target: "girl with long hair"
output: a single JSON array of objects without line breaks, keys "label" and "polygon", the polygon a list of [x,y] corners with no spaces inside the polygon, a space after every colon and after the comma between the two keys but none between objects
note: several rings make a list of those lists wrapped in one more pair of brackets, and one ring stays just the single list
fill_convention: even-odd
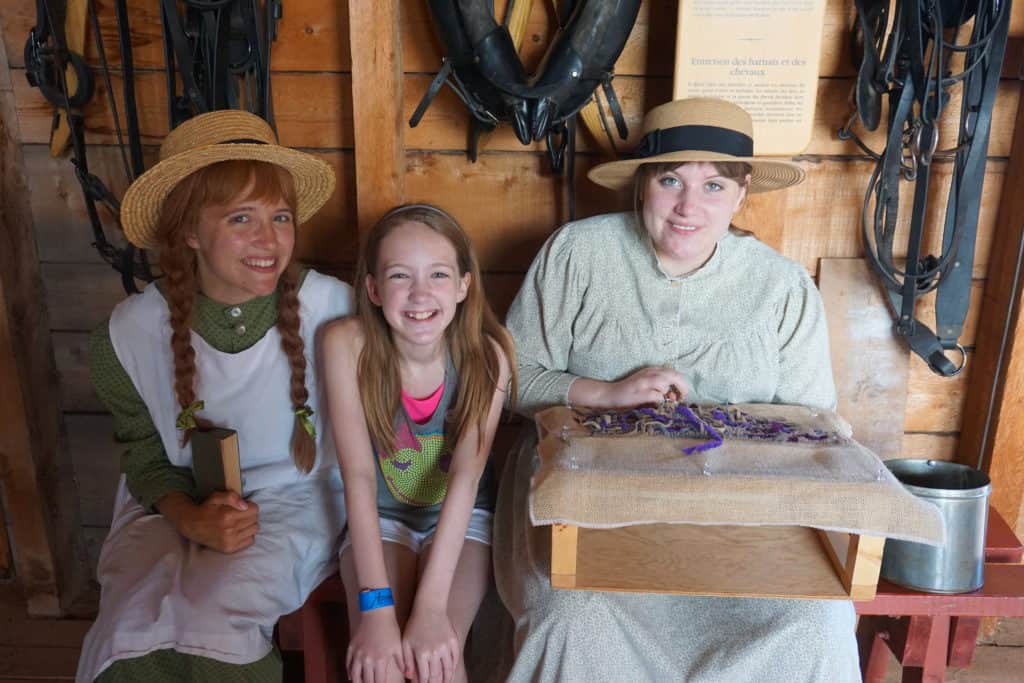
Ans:
[{"label": "girl with long hair", "polygon": [[332,324],[325,333],[324,346],[327,390],[346,492],[348,528],[341,550],[342,577],[348,598],[351,637],[346,662],[352,681],[466,681],[462,647],[489,582],[491,519],[495,499],[487,460],[503,404],[515,391],[514,349],[510,338],[486,302],[477,261],[466,234],[449,214],[429,205],[406,205],[389,212],[372,229],[362,251],[357,276],[357,316]]},{"label": "girl with long hair", "polygon": [[[119,304],[91,340],[91,368],[97,392],[112,412],[116,440],[123,448],[121,478],[110,532],[101,552],[97,575],[102,590],[98,618],[85,639],[77,677],[78,683],[130,681],[230,681],[280,680],[283,667],[271,640],[276,619],[300,607],[315,586],[335,571],[338,536],[344,523],[342,486],[327,422],[322,417],[313,350],[315,336],[322,323],[352,312],[354,303],[350,286],[292,263],[297,226],[314,214],[333,193],[333,170],[316,157],[280,146],[266,121],[243,111],[218,111],[194,117],[170,133],[161,147],[161,161],[131,184],[122,204],[122,224],[131,243],[158,251],[162,279]],[[200,491],[192,470],[198,430],[233,429],[237,436],[242,491]]]}]

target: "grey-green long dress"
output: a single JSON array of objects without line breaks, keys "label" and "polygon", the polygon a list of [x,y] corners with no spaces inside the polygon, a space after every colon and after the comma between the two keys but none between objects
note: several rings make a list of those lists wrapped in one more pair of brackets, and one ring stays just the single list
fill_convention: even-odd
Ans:
[{"label": "grey-green long dress", "polygon": [[[835,398],[823,305],[807,271],[750,236],[729,232],[704,267],[682,278],[667,277],[632,214],[610,214],[566,225],[552,236],[536,258],[506,320],[516,342],[520,375],[519,410],[528,415],[547,406],[566,404],[570,385],[576,376],[615,381],[644,366],[670,364],[688,377],[691,401],[707,403],[782,402],[833,409]],[[854,633],[855,615],[851,602],[714,598],[553,590],[548,580],[548,529],[530,527],[527,496],[537,443],[527,423],[518,450],[510,455],[502,478],[495,523],[495,568],[498,591],[516,623],[516,654],[509,681],[766,681],[843,683],[861,680]]]}]

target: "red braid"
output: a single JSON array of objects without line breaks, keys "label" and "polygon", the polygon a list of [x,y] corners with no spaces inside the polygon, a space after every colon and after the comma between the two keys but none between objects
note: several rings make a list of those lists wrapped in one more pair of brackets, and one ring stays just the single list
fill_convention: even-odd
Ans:
[{"label": "red braid", "polygon": [[[298,411],[306,406],[309,395],[305,384],[306,362],[304,351],[304,343],[300,333],[298,286],[299,275],[296,266],[292,265],[281,275],[279,289],[277,327],[281,337],[281,347],[287,357],[291,373],[290,384],[290,396],[293,408]],[[291,450],[296,467],[306,474],[312,469],[316,456],[316,446],[314,438],[308,433],[304,427],[302,418],[297,415],[293,427],[291,439]]]}]

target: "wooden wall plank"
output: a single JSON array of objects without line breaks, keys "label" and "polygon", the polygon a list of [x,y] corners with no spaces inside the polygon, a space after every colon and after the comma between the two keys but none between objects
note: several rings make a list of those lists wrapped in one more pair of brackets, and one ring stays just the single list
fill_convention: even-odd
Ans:
[{"label": "wooden wall plank", "polygon": [[79,491],[80,520],[83,526],[100,527],[110,527],[116,492],[120,475],[119,467],[122,448],[113,440],[113,418],[105,415],[66,415],[66,422],[75,475]]},{"label": "wooden wall plank", "polygon": [[[983,300],[977,344],[978,361],[973,369],[963,420],[960,461],[972,466],[982,465],[994,481],[991,502],[1017,533],[1024,532],[1024,420],[1024,320],[1021,314],[1021,288],[1018,257],[1024,248],[1024,195],[1018,187],[1003,194],[996,225],[999,247],[993,253]],[[1018,110],[1015,138],[1007,172],[1009,177],[1020,178],[1024,173],[1024,106]]]},{"label": "wooden wall plank", "polygon": [[[76,511],[44,502],[75,498],[68,472],[70,465],[61,447],[59,414],[53,388],[54,366],[46,310],[40,306],[41,278],[34,250],[31,209],[21,153],[12,83],[5,78],[0,93],[0,195],[3,199],[3,210],[0,214],[0,385],[4,387],[5,408],[0,413],[0,477],[11,528],[11,537],[18,580],[25,593],[29,611],[40,616],[60,614],[62,592],[65,599],[81,588],[84,574],[74,558],[73,537],[78,525]],[[0,63],[0,70],[7,71],[6,64]]]},{"label": "wooden wall plank", "polygon": [[952,378],[945,378],[935,374],[924,363],[913,357],[910,364],[907,391],[906,419],[904,427],[907,432],[923,432],[946,433],[959,431],[961,417],[967,397],[968,386],[977,354],[968,350],[968,364],[962,373]]},{"label": "wooden wall plank", "polygon": [[[542,242],[562,220],[561,179],[546,172],[546,160],[540,155],[485,154],[473,165],[459,155],[426,152],[408,154],[407,185],[410,201],[441,201],[467,227],[486,270],[525,271]],[[814,274],[820,257],[851,258],[863,254],[859,218],[871,167],[869,161],[829,160],[802,163],[809,172],[805,183],[786,191],[786,213],[774,214],[776,201],[771,195],[751,196],[735,220],[737,225],[765,235],[770,243],[779,238],[766,235],[783,225],[779,247],[783,254],[804,264]],[[1005,162],[992,160],[988,165],[980,215],[975,275],[983,278],[987,262],[996,207],[1005,177]],[[631,208],[631,197],[598,189],[584,179],[586,170],[598,160],[581,157],[577,199],[579,216]],[[929,213],[926,248],[935,253],[941,241],[940,187],[949,188],[950,165],[936,166],[932,176],[936,190]],[[910,211],[903,213],[895,244],[905,241]],[[904,206],[910,206],[910,186],[903,187]],[[896,257],[905,255],[905,247],[896,246]],[[763,220],[774,220],[776,224],[766,225]]]},{"label": "wooden wall plank", "polygon": [[[46,145],[22,145],[26,176],[32,179],[30,198],[38,256],[41,262],[63,261],[92,262],[100,258],[92,245],[93,235],[84,202],[82,190],[76,176],[74,167],[67,158],[52,158]],[[91,147],[88,152],[88,161],[91,172],[102,179],[116,196],[122,196],[128,184],[120,156],[114,147]],[[107,239],[116,246],[122,247],[127,243],[115,221],[105,210],[101,210]],[[147,148],[145,156],[148,165],[156,159],[156,148]]]},{"label": "wooden wall plank", "polygon": [[906,346],[892,334],[892,321],[884,295],[864,259],[821,259],[818,285],[827,316],[828,332],[837,398],[837,413],[850,424],[854,439],[883,459],[895,458],[901,451],[905,414],[909,356]]},{"label": "wooden wall plank", "polygon": [[[562,209],[559,203],[561,179],[547,173],[546,158],[540,155],[483,154],[475,164],[468,163],[462,155],[430,153],[409,153],[405,170],[407,199],[411,202],[434,202],[449,210],[470,235],[483,268],[508,272],[524,272],[541,244],[561,221]],[[581,213],[588,213],[581,205]]]},{"label": "wooden wall plank", "polygon": [[[351,75],[343,73],[276,73],[272,79],[275,116],[282,144],[308,148],[353,148],[354,140]],[[416,128],[409,128],[406,124],[432,80],[431,75],[410,74],[403,77],[400,125],[409,150],[465,150],[469,116],[464,104],[446,87],[439,93]],[[852,78],[823,78],[818,81],[817,102],[811,140],[804,156],[865,156],[853,141],[838,139],[837,132],[850,116],[848,96],[854,82]],[[631,135],[619,148],[627,152],[638,144],[643,113],[671,98],[671,80],[663,78],[621,76],[614,82]],[[146,144],[158,144],[167,131],[166,96],[163,75],[157,72],[137,73],[136,83],[140,129]],[[53,108],[22,78],[14,79],[23,142],[33,144],[48,143]],[[988,151],[989,157],[1008,157],[1013,134],[1013,124],[1022,85],[1020,80],[1003,80],[993,109],[993,129]],[[87,141],[91,144],[116,144],[116,136],[103,82],[98,80],[97,94],[85,108]],[[486,151],[545,151],[544,143],[519,144],[510,126],[502,123],[487,140]],[[958,123],[958,92],[940,124],[941,148],[953,147]],[[867,133],[858,123],[854,129],[871,149],[881,150],[885,138],[882,129]],[[579,151],[597,153],[599,149],[584,131],[579,137]],[[116,73],[111,81],[116,95],[120,99],[123,80]],[[317,92],[317,98],[308,97],[309,92]]]},{"label": "wooden wall plank", "polygon": [[[288,146],[324,149],[335,148],[352,148],[354,140],[352,125],[351,78],[349,74],[317,74],[283,73],[273,75],[273,94],[275,117],[281,143]],[[159,145],[168,130],[165,82],[163,73],[153,71],[137,73],[135,81],[140,132],[144,145]],[[24,144],[48,143],[52,108],[37,89],[33,88],[22,78],[16,78],[13,82],[18,104],[18,113]],[[116,132],[103,81],[96,81],[96,94],[84,108],[87,144],[117,144]],[[111,80],[124,130],[124,112],[120,102],[124,78],[115,73]],[[312,92],[318,93],[315,98],[308,95]]]},{"label": "wooden wall plank", "polygon": [[[459,153],[413,152],[405,160],[407,200],[440,203],[453,212],[472,237],[486,272],[525,272],[538,248],[564,218],[563,179],[549,174],[546,157],[532,154],[485,154],[473,165]],[[801,162],[809,172],[806,182],[779,195],[752,195],[736,218],[737,224],[756,233],[816,274],[818,258],[848,258],[861,256],[860,209],[872,164],[865,161],[828,160],[817,163],[806,160]],[[43,147],[26,146],[26,159],[40,188],[32,197],[39,219],[40,258],[45,262],[98,262],[89,245],[90,234],[70,165],[46,159]],[[354,209],[353,156],[348,152],[317,152],[320,157],[331,163],[339,177],[338,189],[323,211],[301,230],[297,254],[300,259],[326,267],[343,268],[354,264],[356,252]],[[1004,161],[991,161],[988,166],[980,217],[975,276],[982,277],[988,264],[996,207],[1006,175]],[[592,157],[580,157],[578,181],[578,216],[630,208],[630,198],[594,188],[584,174],[597,160]],[[930,212],[928,248],[935,253],[941,238],[941,212]],[[116,149],[95,147],[93,156],[103,168],[116,168]],[[949,165],[936,167],[936,185],[949,186]],[[909,186],[904,191],[905,206],[909,206]],[[897,248],[897,258],[905,253],[905,247]],[[902,229],[896,241],[906,238]]]},{"label": "wooden wall plank", "polygon": [[355,183],[357,202],[357,223],[364,232],[383,214],[405,199],[404,159],[404,133],[406,126],[400,117],[403,95],[402,65],[403,61],[399,19],[403,12],[399,0],[349,0],[350,41],[352,48],[352,101],[361,103],[354,113],[354,142],[357,149]]},{"label": "wooden wall plank", "polygon": [[[13,571],[5,509],[2,495],[0,495],[0,578],[8,580]],[[8,93],[12,90],[5,54],[0,50],[0,93]],[[0,31],[3,27],[3,21],[0,19]]]},{"label": "wooden wall plank", "polygon": [[349,35],[349,2],[342,0],[327,2],[320,0],[288,0],[283,6],[283,16],[278,29],[278,37],[271,49],[271,68],[275,71],[349,71],[351,67]]},{"label": "wooden wall plank", "polygon": [[0,579],[9,579],[13,568],[10,550],[9,539],[7,528],[6,514],[3,505],[0,503]]},{"label": "wooden wall plank", "polygon": [[[272,46],[272,69],[280,71],[348,71],[350,67],[348,36],[348,3],[343,0],[325,3],[319,0],[289,0],[284,7],[284,14],[278,28],[278,38]],[[162,69],[164,65],[159,3],[152,0],[127,0],[134,64],[137,69]],[[6,0],[4,6],[8,52],[13,67],[24,68],[22,49],[29,30],[36,22],[34,0]],[[112,2],[97,0],[96,5],[104,48],[109,65],[119,69],[121,61],[116,18]],[[87,38],[85,56],[88,63],[95,66],[100,63],[90,22]]]},{"label": "wooden wall plank", "polygon": [[[320,0],[288,0],[272,52],[272,69],[278,71],[348,71],[351,67],[347,0],[325,3]],[[627,75],[646,74],[670,79],[672,72],[671,62],[662,56],[674,54],[676,20],[679,3],[675,0],[645,0],[641,6],[636,25],[616,66],[616,73]],[[440,67],[441,47],[435,35],[425,2],[404,2],[407,7],[401,19],[401,32],[406,72],[435,72]],[[849,31],[853,16],[853,0],[828,0],[825,11],[819,72],[823,76],[853,76],[855,70],[850,61]],[[132,33],[133,57],[137,68],[163,68],[163,55],[158,5],[150,0],[129,0],[128,4]],[[528,71],[534,71],[552,39],[554,23],[548,3],[536,2],[527,25],[526,38],[519,55]],[[35,22],[34,0],[7,0],[5,4],[8,55],[13,67],[23,67],[22,47],[28,32]],[[105,52],[111,65],[119,65],[120,60],[115,17],[110,2],[97,2]],[[1018,51],[1008,50],[1003,75],[1011,78],[1019,73],[1022,55]],[[1024,36],[1024,10],[1015,6],[1011,23],[1011,36]],[[91,65],[99,62],[91,31],[87,43],[86,57]],[[497,0],[496,7],[500,13],[506,3]]]},{"label": "wooden wall plank", "polygon": [[959,440],[957,434],[915,433],[906,433],[903,438],[902,447],[900,458],[920,458],[950,461],[955,460]]},{"label": "wooden wall plank", "polygon": [[[52,159],[44,145],[24,145],[23,150],[27,175],[33,179],[31,197],[39,259],[42,263],[100,263],[99,257],[91,245],[92,233],[74,168],[66,159]],[[295,256],[303,261],[341,268],[354,266],[357,254],[357,239],[355,223],[354,155],[348,151],[317,152],[319,157],[331,165],[337,177],[335,192],[318,214],[300,228]],[[89,149],[90,169],[105,181],[119,197],[127,185],[117,148],[94,146]],[[117,245],[124,244],[123,237],[113,220],[106,220],[107,237]],[[147,148],[145,158],[151,164],[156,158],[156,148]],[[110,269],[105,278],[118,279],[117,275]]]},{"label": "wooden wall plank", "polygon": [[[790,194],[787,214],[781,218],[786,222],[781,252],[802,263],[814,274],[817,258],[858,256],[863,253],[861,230],[861,214],[865,191],[872,166],[868,161],[845,161],[837,159],[826,159],[817,164],[803,161],[808,173],[806,182],[785,191]],[[990,160],[986,168],[973,273],[976,278],[984,277],[987,267],[997,209],[1006,175],[1005,161]],[[931,196],[926,215],[924,253],[939,253],[945,196],[950,184],[950,165],[943,164],[933,167]],[[897,259],[905,256],[912,193],[910,183],[901,183],[900,199],[902,208],[899,225],[895,239]],[[737,224],[747,227],[738,216]],[[758,197],[754,195],[749,204],[754,204]]]},{"label": "wooden wall plank", "polygon": [[[106,409],[100,401],[92,383],[89,368],[89,332],[77,331],[73,332],[53,332],[53,341],[55,361],[57,368],[61,410],[65,413],[65,420],[70,440],[71,432],[68,413],[89,413],[104,412]],[[69,444],[73,464],[76,457],[74,442]]]},{"label": "wooden wall plank", "polygon": [[[272,69],[283,71],[348,71],[350,67],[348,4],[345,0],[329,3],[318,0],[289,0],[272,53]],[[678,3],[674,0],[648,0],[642,4],[637,23],[616,66],[617,73],[634,75],[647,73],[663,77],[671,77],[671,66],[657,56],[674,53],[674,29]],[[824,21],[819,72],[825,76],[851,76],[856,72],[850,62],[849,31],[853,14],[853,0],[828,0]],[[409,9],[404,13],[401,30],[407,72],[435,72],[440,63],[441,49],[431,26],[425,2],[407,2]],[[132,26],[133,55],[138,68],[162,68],[163,60],[158,9],[151,0],[129,0],[129,13]],[[535,70],[552,37],[554,24],[547,3],[536,3],[527,26],[526,41],[519,54],[529,72]],[[28,31],[35,22],[33,0],[7,0],[8,48],[12,66],[23,67],[21,48]],[[115,19],[108,3],[98,3],[104,45],[110,63],[120,63]],[[1013,77],[1020,72],[1022,54],[1010,49],[1004,67],[1004,77]],[[1015,6],[1010,36],[1024,36],[1024,11]],[[91,34],[85,56],[91,64],[99,63]],[[501,11],[505,3],[498,0],[496,6]]]},{"label": "wooden wall plank", "polygon": [[113,307],[125,297],[119,276],[103,263],[84,264],[41,264],[41,273],[44,281],[45,299],[49,314],[52,330],[57,331],[89,331],[108,318]]},{"label": "wooden wall plank", "polygon": [[[811,139],[804,156],[865,156],[853,141],[839,139],[837,132],[847,121],[851,112],[848,96],[855,81],[851,78],[821,78],[818,82],[817,99]],[[407,141],[409,149],[465,149],[468,112],[461,101],[448,89],[444,89],[435,99],[418,126],[407,131]],[[662,78],[619,76],[614,82],[630,133],[629,138],[618,148],[627,152],[639,142],[643,113],[671,99],[671,80]],[[1013,133],[1013,122],[1022,85],[1018,80],[1006,80],[1001,82],[993,114],[993,129],[988,151],[988,157],[1007,157]],[[545,151],[544,143],[521,146],[508,125],[500,125],[488,140],[486,150],[491,151]],[[953,147],[959,123],[959,91],[952,100],[940,125],[941,148]],[[408,75],[403,115],[408,120],[431,81],[430,75]],[[853,129],[871,149],[881,150],[884,144],[884,126],[871,133],[858,124]],[[599,149],[584,132],[580,137],[578,150],[597,153]]]}]

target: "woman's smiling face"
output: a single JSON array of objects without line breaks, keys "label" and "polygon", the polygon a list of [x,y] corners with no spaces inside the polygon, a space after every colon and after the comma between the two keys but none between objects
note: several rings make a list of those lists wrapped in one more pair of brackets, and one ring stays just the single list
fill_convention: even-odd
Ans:
[{"label": "woman's smiling face", "polygon": [[718,241],[727,233],[733,216],[746,194],[746,187],[720,173],[711,162],[690,162],[649,177],[641,190],[641,215],[645,230],[649,235],[662,268],[671,276],[680,276],[698,269],[711,257]]},{"label": "woman's smiling face", "polygon": [[278,280],[290,261],[295,242],[295,225],[292,210],[283,199],[271,200],[250,198],[252,184],[235,199],[224,205],[209,205],[200,209],[198,226],[194,232],[186,236],[186,243],[196,251],[199,285],[204,294],[219,303],[228,304],[241,303],[255,297],[270,294],[275,290]]}]

